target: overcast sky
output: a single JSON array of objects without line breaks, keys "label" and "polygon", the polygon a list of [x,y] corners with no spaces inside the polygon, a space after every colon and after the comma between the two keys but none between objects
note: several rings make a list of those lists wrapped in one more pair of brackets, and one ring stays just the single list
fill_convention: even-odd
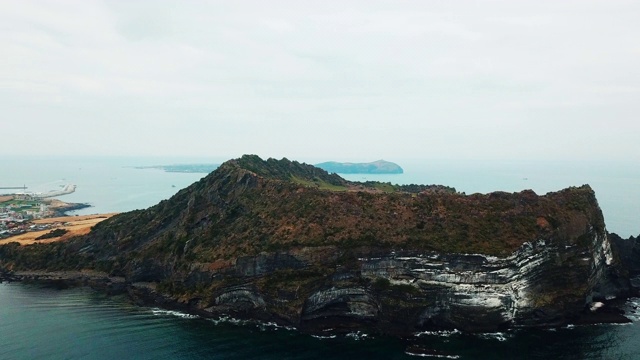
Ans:
[{"label": "overcast sky", "polygon": [[417,158],[432,159],[587,159],[640,161],[640,1],[416,1],[292,1],[47,1],[3,0],[0,9],[0,155],[24,154],[234,157],[250,152],[266,157],[352,161]]}]

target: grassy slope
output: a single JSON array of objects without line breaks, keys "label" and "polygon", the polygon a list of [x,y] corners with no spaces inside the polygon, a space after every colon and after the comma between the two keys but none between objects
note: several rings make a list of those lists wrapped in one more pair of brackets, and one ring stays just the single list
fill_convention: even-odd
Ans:
[{"label": "grassy slope", "polygon": [[[336,246],[340,249],[367,247],[460,253],[481,253],[503,256],[508,255],[525,242],[541,238],[577,244],[590,223],[604,229],[603,219],[592,190],[587,186],[539,196],[530,191],[512,194],[503,193],[464,195],[449,191],[405,192],[399,187],[388,184],[368,184],[365,188],[384,191],[352,191],[354,185],[339,177],[308,165],[286,160],[263,160],[255,156],[245,156],[239,159],[228,161],[210,175],[150,209],[121,214],[99,224],[85,237],[57,247],[36,247],[18,263],[30,266],[51,267],[69,267],[98,266],[110,271],[129,263],[150,260],[171,264],[177,269],[189,267],[192,262],[211,263],[228,261],[241,256],[306,247]],[[63,254],[50,261],[52,253]],[[418,186],[412,190],[426,189]]]}]

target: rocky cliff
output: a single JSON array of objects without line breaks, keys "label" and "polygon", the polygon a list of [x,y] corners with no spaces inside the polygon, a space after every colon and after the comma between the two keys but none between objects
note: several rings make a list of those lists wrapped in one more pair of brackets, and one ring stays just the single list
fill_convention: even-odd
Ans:
[{"label": "rocky cliff", "polygon": [[531,191],[465,195],[445,186],[397,186],[375,183],[353,183],[315,167],[286,160],[263,160],[253,155],[225,162],[207,177],[151,208],[118,215],[97,225],[89,235],[63,243],[22,247],[14,245],[0,247],[0,266],[7,270],[93,270],[126,280],[132,298],[175,306],[207,316],[230,315],[271,321],[294,326],[309,332],[366,330],[383,333],[405,334],[424,329],[462,329],[470,331],[488,331],[510,327],[553,326],[568,323],[588,312],[592,305],[629,294],[629,274],[615,248],[611,246],[593,190],[586,185],[540,196]]},{"label": "rocky cliff", "polygon": [[631,237],[627,239],[623,239],[616,234],[609,234],[609,238],[611,242],[612,247],[618,251],[620,262],[620,268],[624,270],[623,278],[628,278],[630,281],[630,291],[633,296],[640,296],[640,235],[636,237]]}]

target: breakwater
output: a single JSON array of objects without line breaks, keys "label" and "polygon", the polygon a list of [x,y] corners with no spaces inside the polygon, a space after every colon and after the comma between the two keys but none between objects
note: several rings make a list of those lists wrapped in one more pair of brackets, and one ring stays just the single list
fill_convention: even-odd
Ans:
[{"label": "breakwater", "polygon": [[68,194],[75,192],[76,186],[76,185],[71,184],[67,184],[62,190],[58,190],[50,191],[46,193],[38,194],[34,194],[33,197],[42,199],[47,198],[60,196]]}]

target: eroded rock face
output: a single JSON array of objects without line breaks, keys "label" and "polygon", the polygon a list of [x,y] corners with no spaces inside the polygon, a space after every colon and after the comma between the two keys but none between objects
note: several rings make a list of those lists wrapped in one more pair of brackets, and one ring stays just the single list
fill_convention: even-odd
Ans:
[{"label": "eroded rock face", "polygon": [[[310,249],[284,254],[261,255],[253,258],[246,258],[225,272],[240,275],[247,281],[248,285],[223,288],[217,292],[207,312],[222,313],[226,311],[271,313],[277,318],[287,319],[295,325],[310,331],[368,329],[382,332],[405,333],[430,328],[459,329],[469,331],[493,331],[507,327],[551,326],[566,323],[589,307],[596,300],[614,298],[625,294],[625,286],[603,286],[611,281],[611,271],[616,260],[606,233],[590,230],[587,243],[581,245],[541,240],[524,244],[510,256],[503,258],[478,254],[447,254],[395,251],[357,258],[357,265],[346,269],[338,266],[330,276],[321,277],[308,284],[297,279],[285,284],[295,287],[296,281],[301,281],[294,291],[278,290],[270,293],[258,284],[266,278],[278,276],[277,270],[290,269],[292,274],[315,266],[308,262]],[[268,264],[265,271],[255,271],[257,263]]]},{"label": "eroded rock face", "polygon": [[630,279],[631,292],[636,296],[640,296],[640,236],[623,239],[616,234],[610,234],[611,243],[619,255],[622,271],[615,274],[617,277],[618,282],[623,282],[627,279]]},{"label": "eroded rock face", "polygon": [[370,325],[378,323],[380,318],[380,304],[375,293],[363,287],[333,287],[328,289],[317,291],[310,295],[306,300],[302,309],[298,327],[304,330],[311,331],[326,331],[330,330],[334,332],[347,331],[368,328]]},{"label": "eroded rock face", "polygon": [[260,309],[264,308],[266,304],[263,298],[256,290],[256,289],[250,286],[237,286],[239,287],[227,288],[214,297],[213,302],[215,306],[219,308],[218,311],[226,309],[243,310]]},{"label": "eroded rock face", "polygon": [[248,256],[238,258],[235,265],[235,270],[238,275],[243,276],[258,276],[268,274],[280,269],[299,269],[305,266],[304,262],[297,259],[297,258],[286,253],[271,253],[267,254],[261,254],[257,256]]},{"label": "eroded rock face", "polygon": [[[388,279],[391,285],[402,285],[414,287],[413,297],[421,297],[426,304],[416,320],[417,327],[433,325],[470,330],[495,330],[502,326],[517,326],[550,325],[563,323],[583,310],[584,306],[592,301],[594,290],[598,285],[607,281],[606,268],[613,263],[613,255],[605,234],[592,233],[591,247],[595,251],[589,252],[576,246],[557,244],[549,244],[543,240],[525,244],[511,256],[502,258],[472,254],[419,254],[412,256],[401,254],[379,258],[363,258],[361,272],[362,277],[373,279],[380,278]],[[611,293],[598,295],[604,297],[618,297],[618,289],[611,289]]]}]

